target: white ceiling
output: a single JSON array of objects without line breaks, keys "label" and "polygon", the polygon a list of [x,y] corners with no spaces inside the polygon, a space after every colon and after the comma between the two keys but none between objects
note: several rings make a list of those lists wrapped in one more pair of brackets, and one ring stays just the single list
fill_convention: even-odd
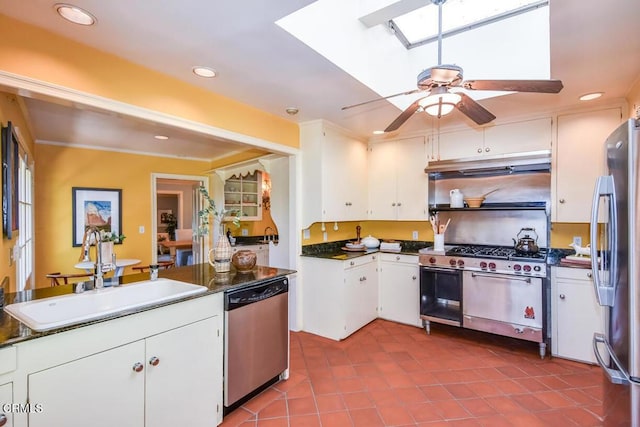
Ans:
[{"label": "white ceiling", "polygon": [[[310,0],[254,0],[249,3],[240,1],[183,0],[174,2],[159,2],[155,0],[74,0],[74,4],[92,12],[98,19],[98,24],[88,28],[70,24],[58,17],[50,0],[11,1],[4,3],[2,13],[166,74],[296,122],[318,119],[326,119],[367,138],[373,130],[385,128],[401,111],[386,101],[344,111],[340,107],[376,98],[377,94],[275,24],[277,20],[314,2]],[[637,23],[640,12],[640,2],[636,0],[611,0],[601,4],[592,0],[551,0],[550,11],[551,48],[551,78],[562,79],[565,88],[559,95],[515,94],[480,101],[482,105],[500,118],[576,106],[578,95],[594,91],[605,91],[602,103],[624,97],[640,74],[640,40]],[[211,159],[239,149],[241,145],[224,141],[212,142],[211,138],[117,115],[46,100],[26,100],[35,138],[42,141],[111,147],[130,151],[135,140],[135,150],[194,158]],[[411,131],[432,127],[433,119],[420,115],[412,118],[400,130]],[[220,74],[216,79],[199,79],[190,70],[195,65],[213,66]],[[472,124],[465,116],[455,111],[441,121],[444,126],[458,122]],[[174,135],[168,142],[157,142],[149,137],[160,133]],[[288,116],[284,108],[295,106],[301,111],[295,116]],[[404,83],[407,91],[415,88],[415,79]]]}]

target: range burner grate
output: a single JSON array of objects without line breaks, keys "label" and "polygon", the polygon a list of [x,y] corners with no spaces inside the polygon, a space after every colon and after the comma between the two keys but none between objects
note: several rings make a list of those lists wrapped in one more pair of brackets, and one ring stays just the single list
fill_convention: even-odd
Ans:
[{"label": "range burner grate", "polygon": [[447,256],[464,256],[478,258],[501,259],[505,260],[516,259],[522,261],[542,262],[546,260],[547,252],[544,248],[540,249],[538,253],[534,254],[521,254],[516,252],[514,248],[511,247],[495,246],[458,245],[445,252]]}]

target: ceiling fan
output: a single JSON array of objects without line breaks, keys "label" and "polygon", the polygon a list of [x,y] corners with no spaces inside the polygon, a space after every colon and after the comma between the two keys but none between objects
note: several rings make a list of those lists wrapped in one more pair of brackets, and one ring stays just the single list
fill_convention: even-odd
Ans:
[{"label": "ceiling fan", "polygon": [[463,71],[460,66],[448,64],[442,64],[441,56],[442,44],[442,6],[447,0],[431,0],[432,4],[438,5],[438,65],[429,68],[420,73],[417,78],[417,89],[399,93],[344,107],[343,110],[394,97],[428,91],[428,95],[415,101],[396,118],[383,132],[390,132],[395,131],[415,113],[419,111],[423,111],[438,118],[449,113],[455,108],[479,125],[489,123],[497,117],[463,92],[450,91],[449,89],[459,87],[469,90],[482,90],[524,92],[545,93],[559,93],[563,87],[561,80],[463,80]]}]

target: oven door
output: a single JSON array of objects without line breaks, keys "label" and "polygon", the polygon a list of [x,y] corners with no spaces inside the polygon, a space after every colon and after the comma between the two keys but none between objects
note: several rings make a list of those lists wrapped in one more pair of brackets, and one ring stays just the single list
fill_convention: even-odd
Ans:
[{"label": "oven door", "polygon": [[463,277],[463,327],[539,342],[542,341],[543,314],[542,299],[542,279],[536,277],[507,275],[492,273],[465,271]]},{"label": "oven door", "polygon": [[462,292],[462,274],[461,270],[424,266],[420,268],[420,310],[421,318],[425,320],[461,327],[462,311],[462,306],[461,302]]}]

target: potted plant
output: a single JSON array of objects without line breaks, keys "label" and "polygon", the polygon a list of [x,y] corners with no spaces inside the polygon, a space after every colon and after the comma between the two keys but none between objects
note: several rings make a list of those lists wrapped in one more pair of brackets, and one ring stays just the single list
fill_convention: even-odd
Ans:
[{"label": "potted plant", "polygon": [[171,241],[175,241],[176,240],[175,236],[175,232],[177,228],[178,224],[177,223],[177,219],[174,214],[168,213],[163,215],[163,220],[165,224],[165,232],[168,233],[170,242]]},{"label": "potted plant", "polygon": [[[199,235],[205,235],[209,233],[210,218],[212,215],[214,221],[220,228],[218,240],[214,248],[210,250],[208,256],[209,262],[214,268],[216,272],[226,272],[230,271],[232,252],[231,244],[224,232],[224,219],[231,217],[234,219],[230,221],[234,226],[239,227],[240,223],[239,211],[235,210],[218,209],[214,201],[209,195],[205,187],[201,185],[199,191],[205,202],[205,207],[198,212],[200,220]],[[210,259],[213,252],[213,261]]]}]

